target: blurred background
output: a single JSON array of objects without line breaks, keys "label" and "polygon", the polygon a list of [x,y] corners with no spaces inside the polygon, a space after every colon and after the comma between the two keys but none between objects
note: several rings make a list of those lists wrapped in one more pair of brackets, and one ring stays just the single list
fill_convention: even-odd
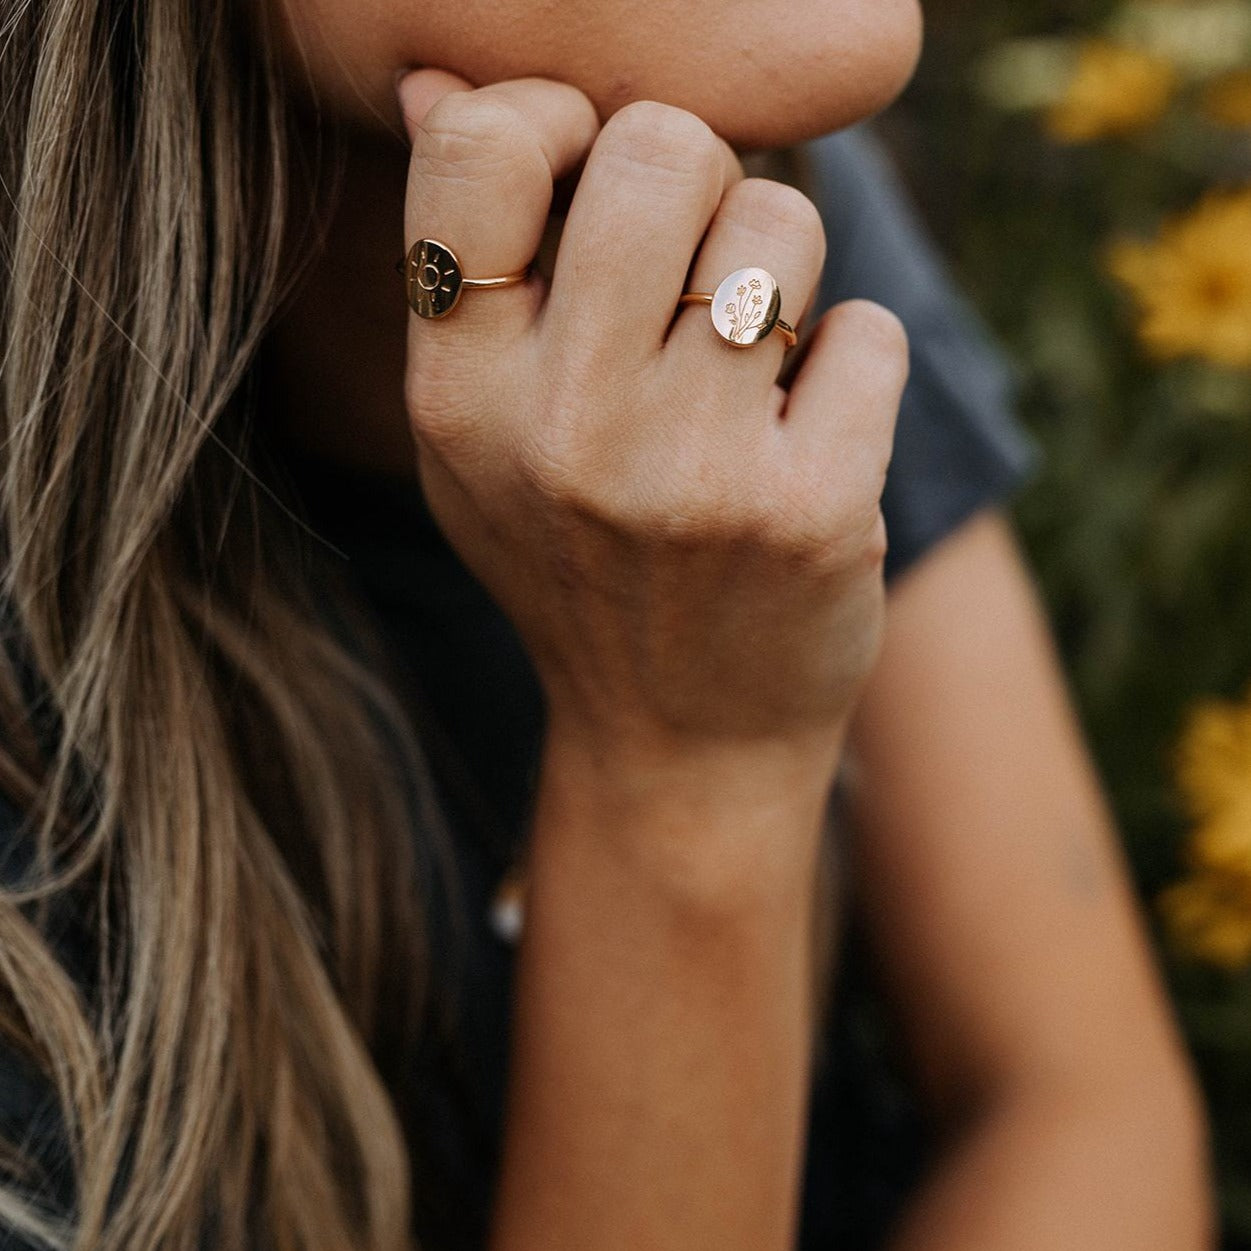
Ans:
[{"label": "blurred background", "polygon": [[1213,1121],[1227,1251],[1251,1251],[1251,0],[928,0],[928,47],[913,88],[879,123],[912,192],[960,281],[1017,364],[1023,417],[1045,453],[1042,471],[1015,503],[1016,520],[1045,591],[1087,730],[1112,797],[1175,1001],[1205,1084]]}]

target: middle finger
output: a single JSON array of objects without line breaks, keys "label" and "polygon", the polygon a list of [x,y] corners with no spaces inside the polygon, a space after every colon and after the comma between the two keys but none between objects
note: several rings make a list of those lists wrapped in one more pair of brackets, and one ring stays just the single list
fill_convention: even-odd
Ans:
[{"label": "middle finger", "polygon": [[590,152],[568,212],[541,321],[546,335],[567,343],[581,343],[593,353],[605,352],[640,359],[661,350],[694,254],[727,188],[743,178],[744,171],[732,148],[700,118],[677,107],[653,101],[636,101],[616,111],[605,123]]}]

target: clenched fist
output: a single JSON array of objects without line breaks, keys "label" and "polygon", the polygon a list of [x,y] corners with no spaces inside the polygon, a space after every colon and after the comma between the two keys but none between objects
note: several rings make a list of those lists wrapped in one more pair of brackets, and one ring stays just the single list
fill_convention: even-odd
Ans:
[{"label": "clenched fist", "polygon": [[691,112],[648,100],[628,104],[601,125],[590,99],[569,84],[529,77],[475,89],[441,70],[418,70],[400,80],[400,101],[412,141],[403,243],[430,236],[450,244],[470,277],[522,270],[537,254],[552,208],[554,182],[582,165],[549,280],[536,271],[521,285],[466,292],[452,314],[436,321],[410,316],[405,392],[426,498],[448,539],[515,624],[543,682],[552,726],[613,750],[652,743],[813,743],[832,739],[845,721],[879,646],[883,613],[884,527],[879,505],[907,363],[906,339],[895,316],[866,301],[843,304],[826,312],[787,391],[777,384],[786,346],[780,331],[745,349],[718,336],[705,305],[677,305],[683,290],[711,291],[735,268],[762,265],[779,280],[782,318],[797,326],[817,288],[827,247],[819,211],[797,188],[746,176],[731,148]]}]

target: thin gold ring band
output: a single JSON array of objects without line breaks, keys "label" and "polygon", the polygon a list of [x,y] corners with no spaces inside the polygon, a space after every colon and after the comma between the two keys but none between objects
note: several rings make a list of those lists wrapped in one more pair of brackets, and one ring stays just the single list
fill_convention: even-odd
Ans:
[{"label": "thin gold ring band", "polygon": [[[722,280],[715,293],[687,292],[680,296],[679,305],[702,303],[709,306],[712,323],[719,336],[739,348],[759,343],[776,329],[782,333],[789,351],[799,341],[795,329],[780,317],[781,293],[774,275],[762,267],[750,266],[732,271]],[[505,275],[476,278],[466,277],[456,253],[446,244],[434,238],[419,238],[395,266],[404,277],[409,306],[423,319],[444,318],[456,307],[465,288],[501,288],[526,281],[532,266]]]},{"label": "thin gold ring band", "polygon": [[[787,350],[795,346],[798,340],[798,336],[794,328],[788,323],[779,317],[774,323],[773,328],[781,332],[787,342]],[[705,293],[687,292],[682,295],[679,300],[680,305],[699,303],[711,305],[716,297],[713,293]]]},{"label": "thin gold ring band", "polygon": [[[511,285],[525,280],[531,272],[531,266],[527,268],[508,275],[490,278],[472,278],[462,277],[461,281],[463,286],[478,287],[493,287]],[[396,263],[394,267],[397,273],[405,276],[407,263],[407,257],[401,257]]]},{"label": "thin gold ring band", "polygon": [[531,271],[528,266],[526,269],[504,276],[489,278],[462,278],[462,285],[472,287],[484,288],[511,285],[525,280]]},{"label": "thin gold ring band", "polygon": [[[489,278],[476,278],[462,277],[461,285],[465,287],[485,288],[500,287],[511,285],[524,281],[530,276],[532,266],[508,275]],[[406,265],[406,258],[401,257],[395,266],[397,272],[404,276]]]}]

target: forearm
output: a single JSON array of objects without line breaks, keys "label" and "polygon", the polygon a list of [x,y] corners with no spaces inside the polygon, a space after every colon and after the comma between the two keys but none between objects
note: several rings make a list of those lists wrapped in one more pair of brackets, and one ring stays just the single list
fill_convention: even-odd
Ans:
[{"label": "forearm", "polygon": [[519,954],[508,1119],[491,1246],[494,1251],[633,1248],[780,1251],[793,1245],[809,1074],[812,894],[824,792],[805,770],[788,782],[769,770],[767,785],[754,785],[751,764],[726,769],[674,762],[648,777],[607,778],[580,754],[548,750],[534,823],[525,932]]},{"label": "forearm", "polygon": [[1079,1097],[1042,1093],[1003,1098],[970,1125],[944,1156],[906,1214],[889,1251],[1107,1251],[1115,1246],[1144,1251],[1206,1251],[1214,1245],[1203,1128],[1197,1113],[1169,1091],[1165,1081],[1117,1096],[1112,1086]]}]

